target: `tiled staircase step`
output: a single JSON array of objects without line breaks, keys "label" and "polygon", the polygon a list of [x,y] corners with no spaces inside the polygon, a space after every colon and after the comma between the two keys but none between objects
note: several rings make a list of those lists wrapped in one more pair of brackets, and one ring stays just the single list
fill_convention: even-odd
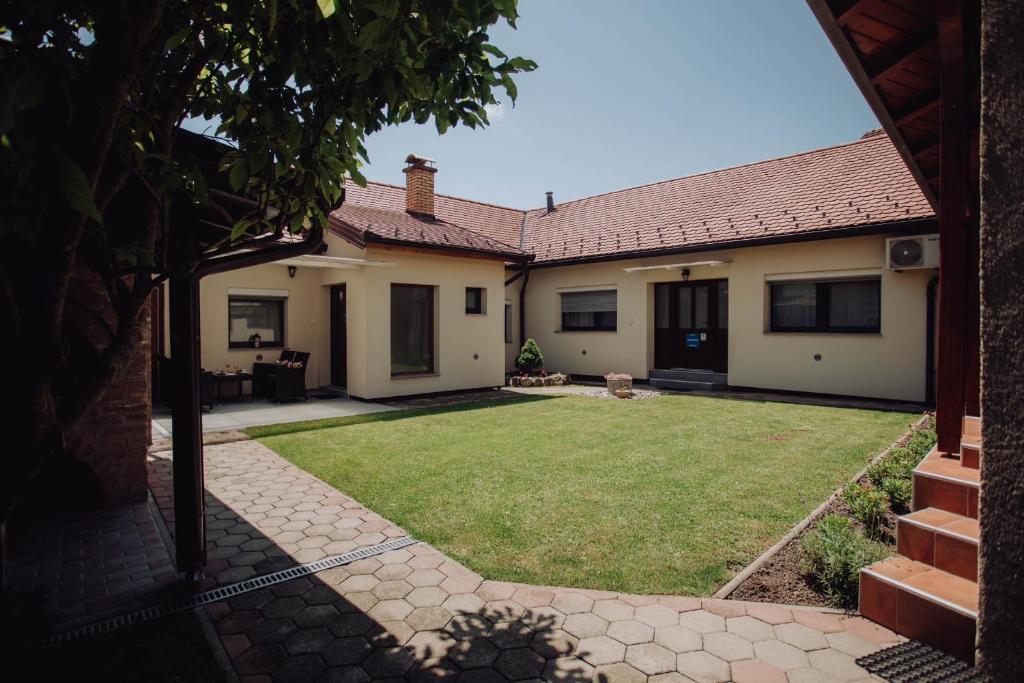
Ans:
[{"label": "tiled staircase step", "polygon": [[860,610],[862,615],[909,638],[924,642],[973,664],[978,606],[978,588],[977,583],[902,556],[895,556],[861,569],[860,580]]},{"label": "tiled staircase step", "polygon": [[964,435],[961,440],[961,464],[965,467],[973,469],[980,469],[982,453],[982,442],[980,436],[976,437],[972,436]]},{"label": "tiled staircase step", "polygon": [[978,520],[935,508],[926,508],[898,518],[897,549],[901,555],[971,581],[977,581],[978,541],[979,531]]},{"label": "tiled staircase step", "polygon": [[913,484],[913,510],[917,510],[932,507],[969,517],[978,518],[978,497],[980,486],[980,470],[962,466],[960,458],[947,456],[933,449],[922,461],[915,470]]}]

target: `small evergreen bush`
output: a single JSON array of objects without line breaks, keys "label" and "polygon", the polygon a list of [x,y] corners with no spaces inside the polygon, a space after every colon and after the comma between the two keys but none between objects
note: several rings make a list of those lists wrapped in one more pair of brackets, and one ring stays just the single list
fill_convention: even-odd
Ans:
[{"label": "small evergreen bush", "polygon": [[851,608],[857,605],[860,569],[888,555],[884,548],[861,536],[848,518],[833,514],[822,518],[813,530],[807,533],[801,541],[805,562],[805,570],[830,603],[840,608]]},{"label": "small evergreen bush", "polygon": [[854,481],[845,491],[843,497],[851,509],[853,516],[863,524],[869,537],[879,538],[881,527],[888,509],[888,498],[886,494],[869,485],[864,486]]},{"label": "small evergreen bush", "polygon": [[532,338],[528,338],[523,345],[519,354],[515,360],[515,366],[520,370],[529,374],[533,374],[544,365],[544,361],[543,356],[536,341]]},{"label": "small evergreen bush", "polygon": [[890,506],[896,514],[903,514],[909,510],[912,496],[912,482],[910,479],[890,477],[882,480],[880,487],[888,498]]}]

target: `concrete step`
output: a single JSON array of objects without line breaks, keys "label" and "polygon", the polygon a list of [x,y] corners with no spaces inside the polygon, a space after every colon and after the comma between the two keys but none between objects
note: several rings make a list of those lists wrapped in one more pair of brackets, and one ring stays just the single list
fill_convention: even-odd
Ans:
[{"label": "concrete step", "polygon": [[978,564],[979,530],[978,520],[943,510],[929,507],[900,517],[897,523],[897,550],[901,555],[971,581],[977,581]]},{"label": "concrete step", "polygon": [[964,467],[975,469],[980,469],[982,454],[982,441],[980,436],[971,436],[964,434],[961,440],[961,462]]},{"label": "concrete step", "polygon": [[694,381],[667,379],[661,379],[649,378],[649,384],[656,388],[674,391],[714,391],[718,389],[724,388],[724,384],[720,384],[706,381]]},{"label": "concrete step", "polygon": [[727,373],[719,373],[708,370],[703,370],[679,368],[674,368],[670,369],[650,369],[649,374],[649,380],[669,380],[716,384],[723,385],[727,384],[728,377]]},{"label": "concrete step", "polygon": [[865,567],[860,573],[860,611],[863,616],[911,639],[918,640],[973,664],[977,623],[978,601],[978,587],[977,583],[935,568],[927,564],[898,555]]},{"label": "concrete step", "polygon": [[980,471],[963,465],[959,457],[945,455],[933,449],[915,469],[913,481],[913,500],[912,509],[916,511],[931,507],[976,519],[978,515],[978,499],[980,487]]}]

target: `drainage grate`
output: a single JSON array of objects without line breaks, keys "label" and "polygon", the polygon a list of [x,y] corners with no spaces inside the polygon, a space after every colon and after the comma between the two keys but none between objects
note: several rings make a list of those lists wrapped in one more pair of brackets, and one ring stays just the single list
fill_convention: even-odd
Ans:
[{"label": "drainage grate", "polygon": [[980,682],[984,680],[974,669],[964,662],[934,648],[916,641],[909,641],[857,659],[856,663],[871,673],[893,683],[969,683]]},{"label": "drainage grate", "polygon": [[162,617],[201,607],[214,602],[316,573],[418,543],[414,538],[406,536],[372,546],[368,546],[340,555],[328,557],[311,563],[300,565],[243,581],[198,593],[185,600],[174,601],[144,608],[91,623],[59,631],[51,636],[51,644],[62,644],[84,636],[94,636],[110,632],[125,627],[150,621]]}]

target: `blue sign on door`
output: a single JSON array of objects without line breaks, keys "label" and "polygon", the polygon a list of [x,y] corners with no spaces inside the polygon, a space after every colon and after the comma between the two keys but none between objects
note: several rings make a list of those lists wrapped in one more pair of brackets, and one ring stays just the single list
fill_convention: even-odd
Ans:
[{"label": "blue sign on door", "polygon": [[699,348],[700,342],[699,334],[695,332],[691,332],[686,334],[686,348]]}]

